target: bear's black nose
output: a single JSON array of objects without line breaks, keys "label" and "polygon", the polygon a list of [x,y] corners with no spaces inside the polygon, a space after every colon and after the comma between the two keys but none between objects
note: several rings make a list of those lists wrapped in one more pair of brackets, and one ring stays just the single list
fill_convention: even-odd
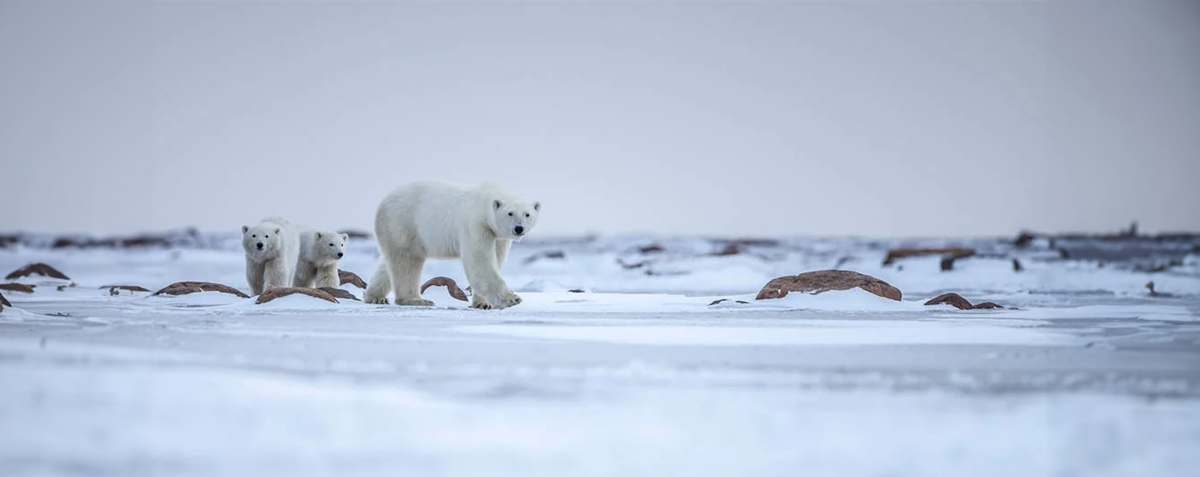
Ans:
[{"label": "bear's black nose", "polygon": [[524,231],[524,227],[519,225],[514,227],[514,231],[516,235],[522,235]]},{"label": "bear's black nose", "polygon": [[342,258],[344,255],[344,253],[343,252],[339,252],[337,255],[338,258]]},{"label": "bear's black nose", "polygon": [[260,242],[258,243],[257,244],[257,248],[261,250],[262,248],[263,250],[264,244]]}]

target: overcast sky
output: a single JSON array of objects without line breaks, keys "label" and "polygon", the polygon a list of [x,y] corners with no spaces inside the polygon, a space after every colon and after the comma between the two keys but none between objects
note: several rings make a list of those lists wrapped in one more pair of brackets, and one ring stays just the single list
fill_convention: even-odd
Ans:
[{"label": "overcast sky", "polygon": [[321,227],[371,229],[375,209],[386,192],[407,181],[433,178],[465,183],[496,180],[517,194],[543,202],[540,234],[652,232],[665,234],[930,236],[1013,235],[1020,229],[1106,231],[1140,220],[1143,230],[1200,230],[1200,1],[1074,2],[485,2],[60,2],[0,0],[0,231],[124,233],[196,226],[205,231],[231,231],[270,214]]}]

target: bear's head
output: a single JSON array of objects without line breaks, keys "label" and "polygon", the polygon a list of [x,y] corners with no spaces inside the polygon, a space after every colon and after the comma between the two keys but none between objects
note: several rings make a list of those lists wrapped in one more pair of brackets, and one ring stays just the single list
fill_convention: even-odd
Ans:
[{"label": "bear's head", "polygon": [[242,230],[243,235],[242,243],[247,256],[257,261],[273,258],[278,255],[281,228],[274,225],[258,225],[253,227],[243,225]]},{"label": "bear's head", "polygon": [[313,235],[312,248],[309,252],[314,261],[321,262],[327,262],[336,261],[344,257],[346,246],[348,242],[348,234],[339,234],[335,232],[321,231],[313,231]]},{"label": "bear's head", "polygon": [[492,206],[493,212],[491,225],[498,237],[504,239],[519,240],[529,233],[536,225],[540,209],[540,202],[525,203],[497,200],[493,200]]}]

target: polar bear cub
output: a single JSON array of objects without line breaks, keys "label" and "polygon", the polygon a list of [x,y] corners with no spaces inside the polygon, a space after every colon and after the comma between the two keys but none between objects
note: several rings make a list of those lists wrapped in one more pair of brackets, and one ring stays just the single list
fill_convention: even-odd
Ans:
[{"label": "polar bear cub", "polygon": [[383,199],[377,211],[375,231],[382,258],[364,294],[364,302],[386,305],[388,291],[394,292],[397,305],[432,306],[434,302],[420,298],[419,288],[422,269],[427,258],[461,258],[466,276],[473,291],[471,307],[484,309],[509,307],[521,303],[521,298],[512,291],[500,275],[500,270],[506,260],[512,242],[526,236],[536,225],[540,211],[539,202],[525,202],[492,183],[469,187],[429,181],[412,183],[396,189]]},{"label": "polar bear cub", "polygon": [[295,270],[293,286],[314,288],[327,287],[337,288],[341,284],[338,272],[338,262],[345,256],[345,249],[348,242],[348,234],[308,229],[302,229],[299,233],[299,255]]},{"label": "polar bear cub", "polygon": [[292,286],[295,268],[299,254],[299,239],[295,227],[289,222],[280,218],[268,218],[254,226],[242,226],[242,244],[245,252],[246,266],[246,276],[253,295],[258,295],[271,288]]}]

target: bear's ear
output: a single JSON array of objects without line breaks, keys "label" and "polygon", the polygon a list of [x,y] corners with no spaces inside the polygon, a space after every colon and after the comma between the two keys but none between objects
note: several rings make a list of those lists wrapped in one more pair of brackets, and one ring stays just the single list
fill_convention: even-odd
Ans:
[{"label": "bear's ear", "polygon": [[348,243],[349,236],[347,233],[344,233],[340,234],[342,240],[344,244],[347,243]]},{"label": "bear's ear", "polygon": [[535,202],[533,205],[534,210],[540,212],[540,202]]},{"label": "bear's ear", "polygon": [[281,228],[277,228],[273,231],[277,234],[281,233]]},{"label": "bear's ear", "polygon": [[499,200],[494,200],[493,205],[494,205],[494,209],[497,210],[502,206],[502,202]]},{"label": "bear's ear", "polygon": [[321,232],[316,232],[315,235],[316,240],[321,240],[322,235]]},{"label": "bear's ear", "polygon": [[243,224],[242,229],[243,234],[248,232],[249,228],[248,226],[244,225]]}]

